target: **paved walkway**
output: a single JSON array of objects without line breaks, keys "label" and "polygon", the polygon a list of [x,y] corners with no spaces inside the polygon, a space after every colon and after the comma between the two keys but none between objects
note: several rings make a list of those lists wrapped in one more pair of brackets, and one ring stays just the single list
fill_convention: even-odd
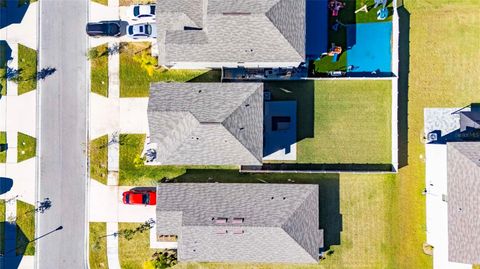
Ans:
[{"label": "paved walkway", "polygon": [[118,236],[109,236],[111,235],[117,232],[118,232],[118,223],[116,222],[107,222],[106,225],[106,232],[108,236],[107,237],[107,252],[108,268],[111,269],[119,269],[121,268],[119,260],[118,251]]}]

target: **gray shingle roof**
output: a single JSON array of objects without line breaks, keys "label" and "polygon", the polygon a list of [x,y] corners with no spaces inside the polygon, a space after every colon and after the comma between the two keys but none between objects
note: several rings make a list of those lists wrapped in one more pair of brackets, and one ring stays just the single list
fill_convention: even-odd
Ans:
[{"label": "gray shingle roof", "polygon": [[[231,184],[209,183],[204,184],[186,183],[160,184],[157,188],[157,234],[173,234],[178,235],[178,257],[180,261],[243,262],[300,263],[317,263],[319,250],[323,245],[323,230],[319,229],[318,207],[319,201],[317,185],[285,184]],[[227,224],[217,224],[211,218],[228,218]],[[243,223],[236,224],[232,223],[233,218],[243,218]]]},{"label": "gray shingle roof", "polygon": [[[169,65],[175,62],[305,62],[305,38],[306,28],[305,24],[306,0],[201,0],[157,0],[157,22],[159,53],[159,64]],[[202,30],[184,30],[184,26],[200,28]]]},{"label": "gray shingle roof", "polygon": [[150,141],[157,144],[157,161],[162,164],[217,165],[232,165],[261,164],[263,156],[263,84],[259,83],[154,83],[151,85],[148,114],[150,133]]},{"label": "gray shingle roof", "polygon": [[455,142],[447,144],[448,178],[448,222],[449,260],[455,262],[466,263],[471,264],[480,263],[480,160],[480,142]]}]

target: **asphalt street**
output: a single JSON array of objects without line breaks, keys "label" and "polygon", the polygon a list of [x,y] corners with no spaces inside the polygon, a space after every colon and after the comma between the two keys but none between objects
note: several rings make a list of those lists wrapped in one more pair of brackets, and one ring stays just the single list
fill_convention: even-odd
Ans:
[{"label": "asphalt street", "polygon": [[41,236],[63,225],[63,229],[52,233],[38,240],[36,244],[37,250],[36,263],[38,268],[42,269],[65,268],[73,269],[78,268],[86,268],[86,182],[86,149],[87,111],[86,55],[87,39],[85,32],[85,27],[87,20],[88,0],[40,0],[39,61],[40,68],[56,68],[55,72],[39,82],[40,106],[40,148],[39,171],[37,199],[51,198],[52,207],[44,213],[37,216],[37,226],[36,237]]}]

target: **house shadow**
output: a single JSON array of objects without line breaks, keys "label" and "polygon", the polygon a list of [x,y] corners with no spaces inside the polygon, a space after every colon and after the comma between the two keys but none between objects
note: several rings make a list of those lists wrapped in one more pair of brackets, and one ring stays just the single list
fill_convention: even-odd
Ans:
[{"label": "house shadow", "polygon": [[398,162],[399,168],[401,168],[408,165],[408,92],[409,80],[410,38],[410,14],[406,8],[403,5],[397,9],[399,17],[399,58],[398,91]]},{"label": "house shadow", "polygon": [[212,69],[202,74],[187,81],[188,82],[221,82],[222,72],[220,69]]},{"label": "house shadow", "polygon": [[[10,222],[6,221],[7,222],[0,222],[0,231],[3,230],[4,234],[2,245],[0,256],[0,268],[19,268],[22,259],[29,243],[31,239],[28,238],[19,226]],[[7,243],[5,239],[16,240],[16,247],[8,246],[11,244],[5,244]]]},{"label": "house shadow", "polygon": [[358,172],[392,172],[394,168],[392,164],[374,163],[306,163],[265,163],[260,166],[242,166],[241,169],[243,171],[255,171],[288,172],[296,173],[297,172],[329,172],[334,173],[343,171]]},{"label": "house shadow", "polygon": [[271,101],[296,101],[297,113],[296,117],[297,121],[296,143],[306,138],[314,138],[314,115],[315,117],[314,108],[314,81],[270,81],[268,82],[264,82],[264,90],[271,92]]},{"label": "house shadow", "polygon": [[11,190],[11,189],[13,186],[13,180],[10,178],[4,177],[0,177],[0,195],[4,194]]},{"label": "house shadow", "polygon": [[261,184],[271,183],[280,184],[311,184],[318,185],[319,195],[319,229],[324,229],[324,246],[321,251],[327,250],[333,245],[341,245],[340,234],[343,230],[342,217],[340,213],[339,174],[335,173],[309,174],[288,174],[240,173],[235,170],[197,169],[187,169],[186,173],[171,180],[171,182],[180,183],[238,183]]},{"label": "house shadow", "polygon": [[26,13],[30,3],[29,1],[9,0],[2,0],[0,3],[0,29],[1,29],[12,24],[19,23],[22,21]]},{"label": "house shadow", "polygon": [[12,55],[12,50],[7,41],[3,40],[0,40],[0,68],[3,68],[7,66],[8,60],[9,62],[12,58],[11,53]]}]

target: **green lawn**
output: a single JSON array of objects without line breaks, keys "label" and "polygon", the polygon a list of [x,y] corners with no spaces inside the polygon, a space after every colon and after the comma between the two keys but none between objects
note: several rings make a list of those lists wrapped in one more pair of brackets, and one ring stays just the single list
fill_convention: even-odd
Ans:
[{"label": "green lawn", "polygon": [[6,150],[7,144],[7,136],[6,138],[7,133],[2,131],[1,133],[0,131],[0,163],[4,163],[6,162],[7,154],[7,148]]},{"label": "green lawn", "polygon": [[95,269],[104,269],[108,268],[106,244],[106,237],[100,237],[106,235],[106,222],[89,222],[89,256],[90,268]]},{"label": "green lawn", "polygon": [[5,201],[1,199],[0,200],[0,255],[3,255],[4,251],[4,242],[5,238],[4,231],[4,227],[6,219],[5,206]]},{"label": "green lawn", "polygon": [[108,6],[108,0],[91,0],[94,2],[104,5]]},{"label": "green lawn", "polygon": [[36,153],[36,138],[30,136],[20,132],[18,132],[18,140],[17,149],[18,153],[17,158],[17,162],[19,162],[35,157]]},{"label": "green lawn", "polygon": [[[144,146],[145,134],[120,134],[120,141],[119,180],[119,185],[123,185],[132,186],[136,185],[141,186],[155,186],[158,181],[165,177],[172,178],[182,175],[189,169],[216,169],[220,168],[237,169],[236,167],[216,166],[157,166],[135,165],[134,162],[135,158],[141,154]],[[214,170],[205,170],[209,172]]]},{"label": "green lawn", "polygon": [[[220,82],[220,73],[216,71],[210,72],[207,70],[176,70],[156,69],[150,77],[146,70],[142,68],[140,63],[134,60],[133,56],[143,51],[149,52],[148,43],[141,42],[125,44],[120,54],[120,97],[149,97],[149,91],[150,83],[163,81],[168,82],[183,82],[190,81],[196,78],[198,79],[195,81],[205,81]],[[156,58],[154,60],[156,64]]]},{"label": "green lawn", "polygon": [[18,95],[20,95],[36,89],[37,85],[37,53],[36,51],[21,44],[18,44],[18,68],[20,71],[20,79],[18,85]]},{"label": "green lawn", "polygon": [[356,164],[391,164],[391,81],[355,80],[353,81],[323,81],[285,82],[267,83],[264,88],[271,91],[273,100],[297,100],[297,138],[299,142],[297,148],[297,163]]},{"label": "green lawn", "polygon": [[108,172],[108,135],[104,135],[91,141],[89,146],[90,152],[90,177],[104,184],[107,184]]},{"label": "green lawn", "polygon": [[[229,264],[207,263],[181,263],[175,268],[208,268],[257,269],[319,268],[395,268],[394,264],[397,247],[390,231],[391,227],[397,221],[393,217],[397,202],[396,195],[397,182],[394,175],[324,174],[240,174],[234,171],[228,171],[211,173],[198,171],[190,171],[176,179],[180,182],[203,182],[258,183],[265,181],[271,183],[289,183],[293,182],[302,184],[306,183],[319,185],[320,209],[320,226],[325,228],[325,243],[330,245],[334,253],[325,260],[316,265],[309,266],[305,265],[259,264]],[[137,268],[148,258],[152,251],[148,249],[147,245],[140,247],[132,243],[130,249],[134,248],[134,254],[137,259]],[[133,223],[129,228],[136,227]]]},{"label": "green lawn", "polygon": [[17,246],[17,255],[35,255],[35,242],[27,243],[35,238],[35,213],[32,211],[36,208],[32,205],[19,200],[17,200],[17,218],[16,222],[17,226],[17,240],[16,238]]},{"label": "green lawn", "polygon": [[108,44],[104,44],[91,49],[97,50],[99,56],[91,58],[91,91],[98,94],[103,96],[108,97],[108,51],[107,53],[108,48]]},{"label": "green lawn", "polygon": [[21,6],[26,4],[30,4],[35,2],[38,0],[18,0],[18,6]]},{"label": "green lawn", "polygon": [[[119,253],[120,265],[122,269],[138,269],[143,267],[143,263],[149,260],[155,251],[154,249],[150,249],[149,232],[135,234],[131,240],[127,240],[120,236],[119,239]],[[128,229],[134,229],[142,223],[119,223],[119,230]]]},{"label": "green lawn", "polygon": [[[406,11],[398,11],[402,15],[400,23],[407,24],[408,20],[407,12],[411,14],[409,18],[411,24],[404,26],[410,28],[410,37],[405,42],[410,41],[410,58],[408,100],[408,152],[400,145],[401,149],[407,157],[408,165],[400,169],[398,176],[397,213],[394,217],[396,221],[391,230],[394,240],[398,244],[396,268],[432,268],[432,257],[422,254],[422,243],[426,241],[425,228],[425,197],[420,194],[425,186],[425,146],[421,141],[424,124],[423,112],[425,107],[462,107],[473,102],[480,102],[478,85],[480,85],[480,67],[474,59],[480,59],[480,51],[477,46],[480,42],[480,17],[477,12],[480,8],[480,1],[475,0],[455,1],[419,1],[405,0]],[[401,27],[400,32],[408,32]],[[399,118],[405,117],[400,113]]]}]

